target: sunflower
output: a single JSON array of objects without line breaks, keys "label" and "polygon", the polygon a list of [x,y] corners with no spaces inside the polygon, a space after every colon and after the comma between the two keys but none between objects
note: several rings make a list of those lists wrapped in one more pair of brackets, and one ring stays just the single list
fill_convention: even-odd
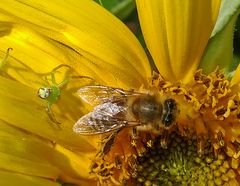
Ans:
[{"label": "sunflower", "polygon": [[[239,185],[239,172],[240,140],[239,136],[240,102],[240,67],[232,70],[232,41],[234,25],[238,15],[240,5],[239,1],[201,0],[190,1],[168,0],[137,0],[136,3],[140,22],[145,41],[157,69],[154,73],[147,56],[139,42],[126,26],[98,4],[90,0],[48,1],[26,0],[2,0],[0,4],[0,44],[2,60],[0,66],[1,99],[0,104],[0,184],[5,185],[37,185],[56,186],[69,184],[80,185],[191,185]],[[74,123],[91,109],[74,94],[77,89],[88,84],[97,84],[137,91],[148,90],[156,90],[159,96],[168,96],[177,101],[179,109],[177,121],[173,130],[155,135],[151,131],[141,132],[135,141],[131,139],[130,129],[126,128],[120,131],[111,150],[103,156],[96,155],[101,148],[106,135],[100,135],[89,137],[76,134],[72,129]],[[57,92],[52,99],[41,100],[37,95],[38,90],[41,98],[46,96],[50,87],[55,87]]]}]

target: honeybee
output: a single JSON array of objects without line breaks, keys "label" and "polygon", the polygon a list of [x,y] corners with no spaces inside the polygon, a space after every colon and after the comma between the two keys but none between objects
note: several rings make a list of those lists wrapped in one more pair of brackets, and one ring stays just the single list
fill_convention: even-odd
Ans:
[{"label": "honeybee", "polygon": [[143,93],[105,86],[86,86],[79,89],[77,93],[83,100],[94,107],[92,111],[79,119],[76,123],[73,128],[74,132],[84,135],[88,135],[101,134],[109,132],[112,132],[106,141],[103,147],[103,153],[106,154],[110,149],[114,142],[116,136],[118,132],[122,129],[126,127],[133,127],[136,135],[136,131],[141,130],[151,130],[158,132],[162,129],[167,130],[175,124],[177,111],[177,104],[175,100],[171,98],[162,99],[158,96],[147,93]]}]

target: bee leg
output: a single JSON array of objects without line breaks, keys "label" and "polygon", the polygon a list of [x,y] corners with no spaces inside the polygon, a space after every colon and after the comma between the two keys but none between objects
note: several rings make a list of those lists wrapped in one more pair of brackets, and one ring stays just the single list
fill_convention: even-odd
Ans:
[{"label": "bee leg", "polygon": [[117,169],[121,169],[122,165],[121,159],[119,155],[116,155],[115,158],[115,165]]},{"label": "bee leg", "polygon": [[168,130],[164,130],[161,137],[160,144],[163,149],[167,149],[168,143],[168,137],[169,133]]},{"label": "bee leg", "polygon": [[136,127],[134,127],[132,128],[131,139],[131,144],[134,148],[135,147],[137,146],[138,132]]},{"label": "bee leg", "polygon": [[51,121],[59,125],[60,123],[61,125],[61,123],[57,121],[51,108],[52,104],[50,102],[47,104],[46,111]]},{"label": "bee leg", "polygon": [[152,148],[153,146],[153,140],[152,136],[148,133],[147,132],[146,137],[147,141],[146,144],[148,148]]},{"label": "bee leg", "polygon": [[121,129],[120,129],[116,131],[111,134],[107,137],[103,139],[102,144],[103,144],[101,149],[97,154],[96,156],[101,157],[107,154],[111,149],[115,141],[116,137],[118,133]]}]

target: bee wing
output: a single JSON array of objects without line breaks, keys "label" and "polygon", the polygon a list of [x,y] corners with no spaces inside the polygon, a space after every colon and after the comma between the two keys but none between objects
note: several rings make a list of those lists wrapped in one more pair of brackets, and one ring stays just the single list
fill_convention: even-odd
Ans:
[{"label": "bee wing", "polygon": [[[123,106],[118,105],[115,103],[110,103],[112,102],[108,103],[104,103],[99,105],[95,107],[93,111],[85,115],[77,121],[73,128],[73,131],[77,133],[85,135],[100,134],[112,131],[114,131],[128,125],[130,125],[131,124],[124,120],[125,111],[126,113],[126,108]],[[130,123],[133,124],[134,123],[138,124],[137,122]]]},{"label": "bee wing", "polygon": [[77,91],[77,93],[84,101],[93,106],[98,105],[102,103],[111,102],[116,99],[120,99],[124,97],[129,96],[142,95],[141,93],[137,93],[132,91],[127,91],[122,89],[105,86],[84,86]]}]

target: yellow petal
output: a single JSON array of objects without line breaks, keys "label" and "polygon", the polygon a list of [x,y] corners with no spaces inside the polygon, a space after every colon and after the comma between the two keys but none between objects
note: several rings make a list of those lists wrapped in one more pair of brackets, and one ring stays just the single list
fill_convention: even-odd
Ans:
[{"label": "yellow petal", "polygon": [[59,179],[65,182],[82,184],[81,183],[83,180],[91,182],[91,179],[88,173],[89,167],[91,163],[90,157],[88,153],[77,155],[62,147],[61,146],[52,144],[37,140],[25,138],[21,139],[16,136],[9,138],[5,138],[0,136],[0,169],[20,173],[27,175],[36,176],[49,179],[55,180]]},{"label": "yellow petal", "polygon": [[[56,145],[55,148],[57,151],[61,153],[61,156],[56,156],[52,159],[56,166],[60,168],[63,172],[62,176],[62,180],[71,181],[72,179],[72,182],[76,182],[77,179],[80,179],[79,182],[82,180],[86,180],[91,179],[91,175],[89,173],[92,160],[95,155],[96,154],[91,153],[81,152],[73,152],[59,145]],[[68,162],[66,163],[63,162],[67,159]]]},{"label": "yellow petal", "polygon": [[[10,77],[26,85],[37,89],[41,86],[46,83],[44,80],[44,73],[48,73],[61,64],[65,64],[71,66],[72,75],[79,75],[91,77],[94,79],[98,80],[99,83],[106,83],[104,79],[105,74],[110,75],[107,73],[103,74],[87,60],[77,53],[66,46],[63,46],[56,42],[52,41],[30,29],[22,26],[14,26],[13,28],[11,24],[0,24],[0,28],[2,25],[6,29],[2,32],[8,33],[1,37],[0,42],[0,48],[2,51],[1,56],[4,57],[7,48],[14,48],[10,52],[10,56],[7,60],[6,65],[0,69],[0,74]],[[63,68],[61,73],[55,73],[57,82],[61,82],[63,80],[65,73],[63,72],[70,69],[67,68]],[[84,80],[79,79],[78,83],[78,87],[81,87],[81,81]]]},{"label": "yellow petal", "polygon": [[237,66],[239,67],[237,67],[231,80],[231,84],[234,85],[235,84],[239,84],[240,82],[240,65]]},{"label": "yellow petal", "polygon": [[21,185],[24,186],[43,186],[61,186],[61,184],[54,182],[56,181],[41,178],[39,177],[28,176],[21,174],[14,173],[0,170],[0,185],[11,186]]},{"label": "yellow petal", "polygon": [[[91,140],[91,145],[88,138],[77,134],[72,131],[72,127],[82,113],[80,105],[79,100],[73,99],[73,95],[66,96],[62,96],[63,102],[61,102],[60,110],[55,109],[54,112],[61,122],[61,126],[57,126],[57,124],[50,121],[48,116],[45,110],[46,106],[38,96],[35,90],[19,83],[5,78],[0,77],[0,95],[1,99],[0,104],[0,119],[16,127],[50,140],[63,144],[70,147],[79,149],[83,151],[95,151],[94,142],[94,136]],[[70,108],[75,108],[74,112],[80,115],[77,116],[71,115],[73,112]],[[67,115],[63,115],[64,111]]]},{"label": "yellow petal", "polygon": [[18,172],[27,175],[35,175],[41,177],[54,179],[58,178],[58,176],[60,173],[60,171],[58,170],[53,166],[46,164],[48,163],[42,164],[43,163],[34,162],[20,158],[17,156],[15,156],[3,153],[0,152],[0,155],[1,169],[7,170],[13,172]]},{"label": "yellow petal", "polygon": [[127,87],[137,87],[144,83],[147,84],[147,77],[149,77],[151,73],[150,67],[146,56],[141,46],[137,40],[127,27],[104,9],[92,1],[86,0],[81,0],[81,4],[78,0],[64,1],[59,1],[55,0],[50,2],[44,1],[30,0],[16,1],[13,0],[9,1],[0,1],[0,14],[0,20],[12,22],[26,26],[34,30],[45,37],[75,50],[77,54],[87,59],[88,66],[95,66],[106,79],[107,84],[118,86],[119,85]]},{"label": "yellow petal", "polygon": [[160,73],[168,80],[174,81],[181,80],[188,81],[198,66],[199,62],[212,31],[217,17],[220,4],[220,0],[183,0],[185,1],[177,0],[136,0],[141,25],[144,37],[151,54]]}]

